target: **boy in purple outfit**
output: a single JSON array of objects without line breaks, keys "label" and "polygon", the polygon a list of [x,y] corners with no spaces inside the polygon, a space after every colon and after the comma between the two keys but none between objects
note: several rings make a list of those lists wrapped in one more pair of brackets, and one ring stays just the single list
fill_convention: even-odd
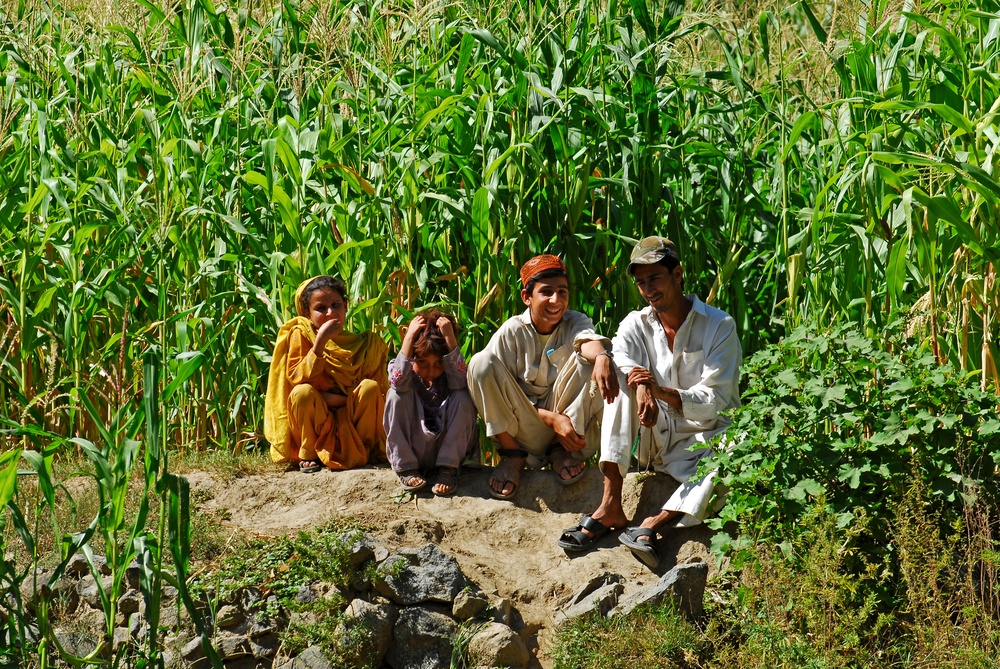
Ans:
[{"label": "boy in purple outfit", "polygon": [[431,491],[437,496],[451,495],[457,490],[459,465],[472,448],[476,434],[476,409],[467,390],[466,374],[467,368],[458,345],[453,318],[436,308],[416,315],[404,336],[400,352],[388,365],[390,388],[386,398],[384,425],[387,437],[387,457],[404,490],[415,491],[424,488],[428,481],[425,475],[430,469],[437,468],[437,479]]}]

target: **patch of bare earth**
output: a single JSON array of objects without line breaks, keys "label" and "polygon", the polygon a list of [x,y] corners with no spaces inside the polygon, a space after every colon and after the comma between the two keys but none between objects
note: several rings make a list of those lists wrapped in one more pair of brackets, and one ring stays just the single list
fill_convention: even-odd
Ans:
[{"label": "patch of bare earth", "polygon": [[[525,472],[513,501],[490,498],[486,478],[489,470],[464,470],[456,496],[440,498],[427,493],[403,497],[394,473],[385,467],[309,474],[292,471],[249,475],[225,480],[202,471],[186,472],[199,507],[225,517],[234,530],[252,535],[273,536],[319,526],[336,517],[355,518],[373,529],[373,533],[388,549],[434,543],[457,559],[465,573],[485,590],[510,599],[526,622],[526,642],[536,647],[540,666],[550,666],[546,651],[553,641],[553,618],[572,593],[594,577],[609,571],[624,576],[627,594],[651,584],[675,564],[696,561],[708,562],[711,576],[717,571],[708,549],[712,532],[704,526],[670,531],[658,544],[663,564],[653,573],[618,543],[616,531],[600,539],[597,550],[571,557],[555,544],[561,532],[598,507],[602,491],[602,473],[589,468],[585,477],[575,484],[563,487],[549,470]],[[624,491],[625,513],[638,520],[657,511],[676,485],[668,476],[631,473],[626,480]]]}]

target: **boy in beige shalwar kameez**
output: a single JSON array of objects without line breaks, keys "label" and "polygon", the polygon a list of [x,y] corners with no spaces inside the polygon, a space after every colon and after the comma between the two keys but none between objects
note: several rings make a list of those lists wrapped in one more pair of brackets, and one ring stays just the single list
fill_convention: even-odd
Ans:
[{"label": "boy in beige shalwar kameez", "polygon": [[501,461],[489,481],[492,496],[503,499],[513,496],[524,466],[541,467],[549,460],[561,484],[573,483],[584,474],[585,462],[600,446],[600,420],[603,413],[602,399],[610,402],[618,395],[618,379],[610,358],[610,339],[596,333],[589,316],[568,309],[569,289],[565,266],[556,256],[544,255],[530,259],[521,269],[522,299],[528,308],[523,314],[509,318],[491,338],[486,348],[471,358],[468,368],[469,392],[486,425],[487,435],[497,443]]}]

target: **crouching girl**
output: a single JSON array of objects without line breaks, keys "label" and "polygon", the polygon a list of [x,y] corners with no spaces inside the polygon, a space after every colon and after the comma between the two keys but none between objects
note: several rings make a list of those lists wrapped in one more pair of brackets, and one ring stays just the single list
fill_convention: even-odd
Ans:
[{"label": "crouching girl", "polygon": [[342,281],[328,276],[319,276],[302,283],[296,292],[295,303],[298,314],[279,329],[270,370],[265,408],[265,436],[270,441],[272,461],[296,463],[302,472],[311,472],[326,467],[337,471],[384,460],[384,435],[382,419],[388,383],[386,373],[387,345],[371,331],[358,334],[344,332],[347,309],[347,291]]},{"label": "crouching girl", "polygon": [[474,447],[476,434],[476,410],[466,387],[466,366],[457,342],[454,319],[438,310],[433,309],[415,316],[404,337],[399,355],[389,363],[388,371],[391,387],[387,395],[384,422],[387,439],[387,457],[404,490],[415,491],[426,486],[430,469],[437,468],[437,479],[431,491],[437,495],[451,495],[457,490],[459,465]]}]

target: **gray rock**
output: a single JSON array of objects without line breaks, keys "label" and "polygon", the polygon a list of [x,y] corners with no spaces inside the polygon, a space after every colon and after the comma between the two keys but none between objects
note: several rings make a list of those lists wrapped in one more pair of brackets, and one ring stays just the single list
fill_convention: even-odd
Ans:
[{"label": "gray rock", "polygon": [[376,591],[397,604],[412,605],[424,602],[438,602],[451,604],[456,596],[465,586],[467,581],[456,560],[442,551],[435,544],[427,544],[418,549],[404,549],[379,565],[374,583]]},{"label": "gray rock", "polygon": [[487,623],[471,638],[469,645],[469,656],[475,666],[486,667],[524,667],[529,663],[531,656],[521,637],[510,628],[498,623]]},{"label": "gray rock", "polygon": [[131,638],[136,639],[147,636],[149,632],[149,627],[143,614],[137,612],[132,614],[129,618],[128,630]]},{"label": "gray rock", "polygon": [[134,591],[126,592],[118,601],[117,611],[126,618],[140,611],[141,599],[138,593]]},{"label": "gray rock", "polygon": [[307,584],[300,587],[295,597],[295,602],[299,604],[306,604],[314,602],[319,597],[310,584]]},{"label": "gray rock", "polygon": [[275,657],[280,646],[280,637],[276,634],[272,633],[258,637],[254,639],[248,639],[248,646],[250,651],[253,656],[260,659],[271,658]]},{"label": "gray rock", "polygon": [[[103,607],[97,583],[91,575],[86,575],[77,584],[77,591],[82,601],[86,602],[91,608],[98,609],[103,609]],[[113,580],[111,576],[104,576],[101,583],[105,592],[109,591],[113,584]]]},{"label": "gray rock", "polygon": [[78,579],[90,573],[90,566],[85,556],[81,553],[75,553],[70,559],[64,571],[65,575],[69,577]]},{"label": "gray rock", "polygon": [[142,568],[137,561],[132,561],[126,568],[124,580],[129,590],[139,590],[140,584],[140,577],[142,572]]},{"label": "gray rock", "polygon": [[394,669],[436,669],[449,666],[452,647],[452,639],[457,629],[457,624],[448,616],[417,607],[402,609],[395,625],[392,642],[386,656],[387,663]]},{"label": "gray rock", "polygon": [[262,613],[258,613],[247,618],[245,629],[245,633],[251,638],[256,638],[265,635],[275,633],[279,631],[279,625],[277,620],[267,616]]},{"label": "gray rock", "polygon": [[349,559],[350,565],[353,569],[358,569],[367,561],[374,558],[376,554],[376,544],[374,539],[367,533],[350,532],[342,536],[350,545]]},{"label": "gray rock", "polygon": [[180,652],[181,657],[187,662],[192,664],[206,657],[201,645],[201,639],[196,637],[185,644]]},{"label": "gray rock", "polygon": [[318,614],[312,611],[293,611],[289,618],[289,626],[300,627],[317,624],[320,618]]},{"label": "gray rock", "polygon": [[59,615],[72,615],[77,609],[81,600],[80,596],[77,590],[77,580],[64,577],[51,584],[49,596],[51,605],[55,608]]},{"label": "gray rock", "polygon": [[219,654],[220,658],[225,661],[234,658],[251,654],[248,637],[241,635],[225,635],[217,638],[214,643],[215,647]]},{"label": "gray rock", "polygon": [[556,625],[562,624],[569,620],[597,611],[599,616],[606,616],[616,605],[625,588],[621,583],[622,577],[617,574],[606,573],[593,578],[573,595],[567,603],[564,609],[556,613],[555,620]]},{"label": "gray rock", "polygon": [[627,614],[643,604],[660,604],[669,599],[673,601],[678,610],[692,619],[700,618],[703,613],[703,601],[708,572],[708,565],[700,562],[674,566],[657,583],[645,590],[640,591],[621,600],[611,615]]},{"label": "gray rock", "polygon": [[244,655],[224,662],[225,669],[271,669],[271,664],[267,662],[263,662],[250,655]]},{"label": "gray rock", "polygon": [[100,555],[93,555],[92,560],[94,565],[102,576],[107,576],[111,575],[112,571],[105,557]]},{"label": "gray rock", "polygon": [[390,553],[385,547],[381,545],[377,545],[375,548],[375,553],[374,558],[377,563],[381,563],[388,558]]},{"label": "gray rock", "polygon": [[71,631],[56,627],[53,631],[56,639],[65,652],[76,657],[83,657],[88,655],[94,651],[98,645],[98,639],[90,634],[80,631]]},{"label": "gray rock", "polygon": [[241,610],[237,607],[227,603],[219,608],[216,615],[216,627],[224,629],[235,627],[244,621],[244,616]]},{"label": "gray rock", "polygon": [[[90,564],[83,553],[77,553],[68,561],[64,574],[70,577],[78,579],[88,574],[92,574]],[[100,555],[92,555],[94,569],[100,574],[106,576],[111,574],[111,569],[108,564],[106,559]]]},{"label": "gray rock", "polygon": [[161,589],[161,603],[170,603],[175,602],[178,596],[178,589],[169,585],[163,585]]},{"label": "gray rock", "polygon": [[296,603],[301,604],[307,604],[315,602],[318,600],[332,600],[339,597],[345,601],[349,601],[349,596],[334,583],[318,582],[310,584],[303,585],[296,594],[295,599]]},{"label": "gray rock", "polygon": [[19,587],[21,600],[26,610],[30,612],[34,612],[39,598],[43,597],[50,598],[52,594],[52,589],[49,582],[52,580],[53,572],[42,569],[38,569],[34,574],[28,574]]},{"label": "gray rock", "polygon": [[256,588],[251,586],[239,589],[234,595],[232,603],[237,604],[245,611],[252,611],[264,602],[264,597],[262,592]]},{"label": "gray rock", "polygon": [[490,605],[485,612],[486,616],[493,621],[507,626],[517,630],[523,628],[523,620],[513,604],[507,599],[498,596],[490,599]]},{"label": "gray rock", "polygon": [[118,652],[123,646],[127,645],[131,642],[132,638],[129,632],[129,630],[123,627],[115,627],[112,642],[112,648],[114,652]]},{"label": "gray rock", "polygon": [[311,646],[294,658],[280,665],[276,665],[274,669],[331,669],[331,665],[319,647],[315,646]]},{"label": "gray rock", "polygon": [[467,620],[475,617],[484,611],[489,605],[488,597],[483,592],[474,592],[468,589],[464,589],[457,594],[453,603],[452,616],[459,620]]},{"label": "gray rock", "polygon": [[175,606],[166,606],[160,609],[158,627],[170,630],[176,630],[179,624],[179,617],[177,609]]},{"label": "gray rock", "polygon": [[373,604],[360,599],[354,599],[344,612],[342,621],[338,627],[336,633],[342,648],[350,651],[359,664],[372,664],[376,665],[384,659],[389,649],[394,627],[398,618],[398,612],[394,606],[383,604]]}]

